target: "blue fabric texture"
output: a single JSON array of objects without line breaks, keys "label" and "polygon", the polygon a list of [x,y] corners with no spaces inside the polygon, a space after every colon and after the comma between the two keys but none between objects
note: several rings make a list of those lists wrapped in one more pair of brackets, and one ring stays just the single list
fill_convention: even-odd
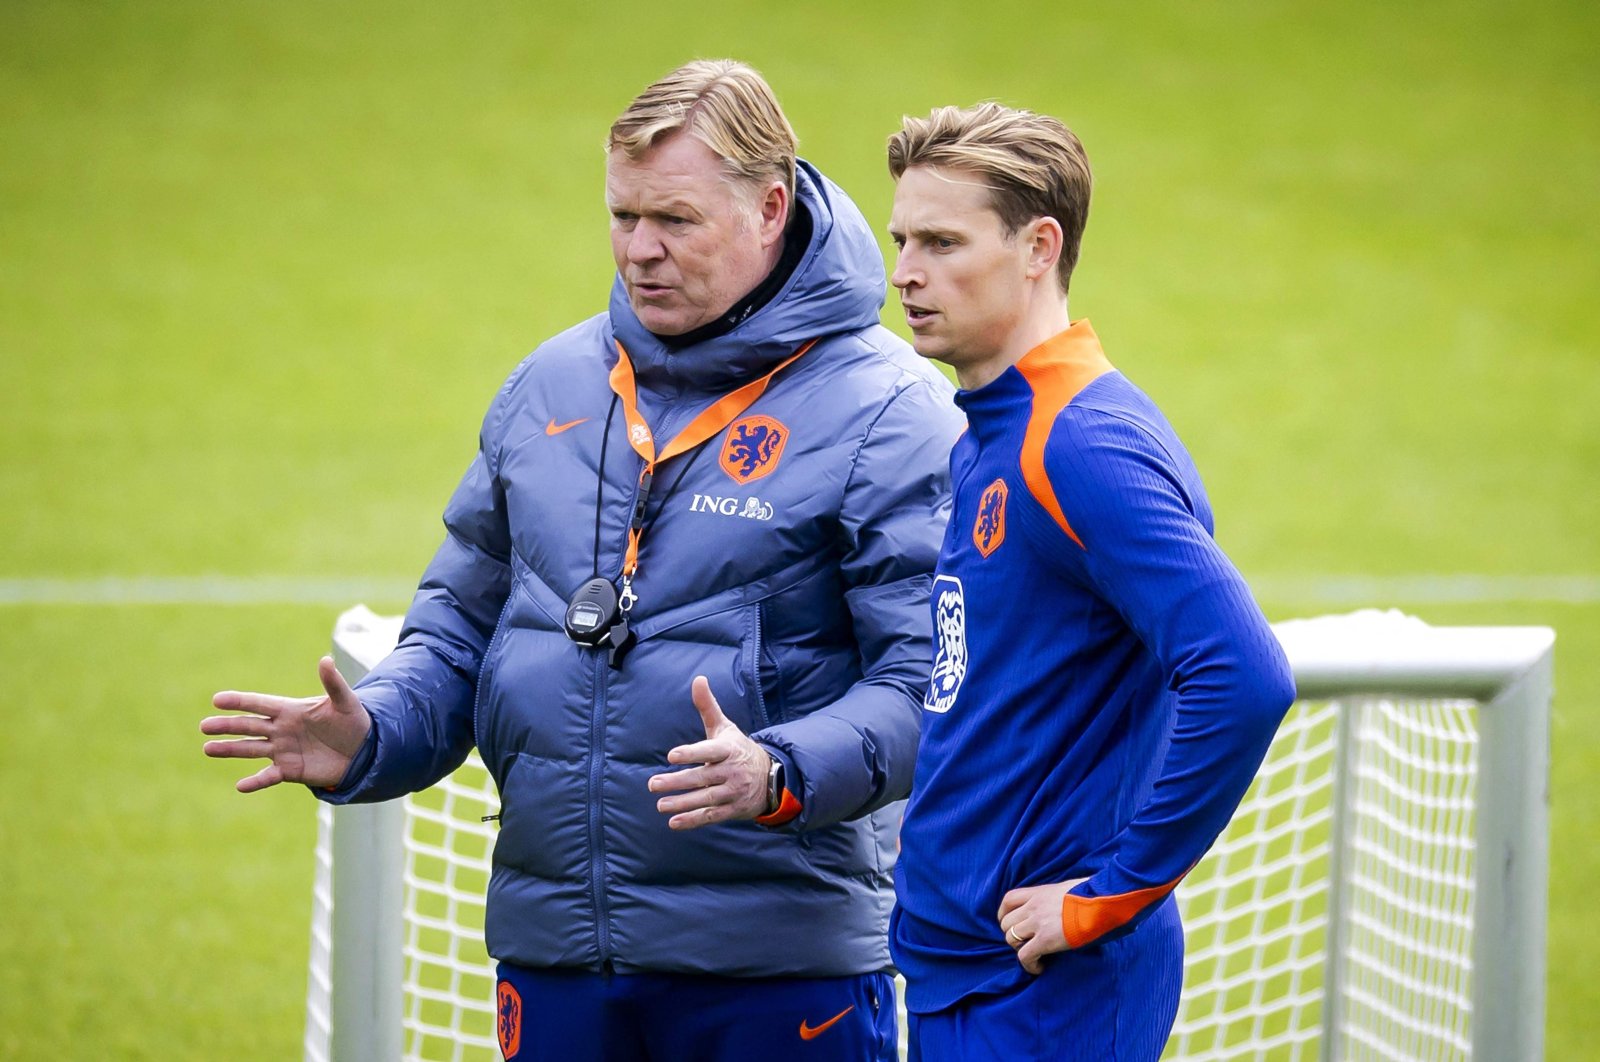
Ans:
[{"label": "blue fabric texture", "polygon": [[497,972],[498,1029],[507,1062],[752,1062],[896,1062],[898,1055],[894,983],[888,972],[828,978],[724,978],[682,974],[609,975],[580,971],[528,969],[502,963]]},{"label": "blue fabric texture", "polygon": [[1052,1062],[1157,1062],[1163,1051],[1180,1003],[1184,938],[1175,902],[1170,896],[1151,911],[1140,933],[1051,957],[1040,976],[1030,976],[1009,992],[968,996],[949,1008],[928,1014],[908,1013],[908,1062],[969,1062],[976,1059],[1045,1060]]},{"label": "blue fabric texture", "polygon": [[[446,534],[410,606],[398,648],[356,687],[375,724],[369,764],[322,800],[378,801],[430,786],[457,766],[476,743],[504,803],[487,903],[489,953],[522,966],[763,976],[839,976],[882,970],[900,801],[909,790],[929,662],[927,591],[948,506],[947,454],[960,425],[947,382],[876,321],[886,285],[880,253],[863,217],[837,187],[802,162],[796,199],[812,220],[810,245],[780,293],[727,334],[672,351],[639,324],[617,279],[608,311],[549,339],[514,370],[484,416],[479,450],[444,512]],[[818,340],[723,434],[659,467],[649,499],[630,626],[639,639],[619,671],[562,633],[567,599],[593,575],[619,576],[642,462],[630,447],[620,409],[607,429],[613,396],[607,382],[620,340],[636,370],[639,408],[661,446],[713,400],[772,369],[810,340]],[[645,786],[672,747],[704,738],[689,687],[703,673],[729,719],[784,758],[802,815],[776,830],[745,821],[674,833]],[[756,477],[726,458],[732,435],[751,416],[783,436]]]},{"label": "blue fabric texture", "polygon": [[1086,912],[1083,945],[1131,934],[1206,851],[1234,813],[1295,693],[1286,658],[1242,577],[1214,541],[1211,509],[1193,462],[1158,407],[1105,359],[1085,321],[1062,341],[1094,355],[1105,369],[1053,394],[1033,384],[1072,373],[1046,343],[985,387],[957,395],[970,426],[951,455],[955,500],[932,595],[938,643],[914,787],[903,830],[891,948],[908,981],[908,1007],[928,1014],[971,995],[1010,992],[1030,979],[1004,939],[996,914],[1008,890],[1084,878],[1066,904],[1072,913]]}]

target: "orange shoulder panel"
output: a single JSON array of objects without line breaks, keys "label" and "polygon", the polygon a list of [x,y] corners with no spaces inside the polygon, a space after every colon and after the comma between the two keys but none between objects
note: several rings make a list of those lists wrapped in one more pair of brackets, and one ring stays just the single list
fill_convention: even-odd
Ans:
[{"label": "orange shoulder panel", "polygon": [[1084,549],[1084,544],[1067,519],[1047,475],[1044,460],[1045,446],[1056,417],[1090,382],[1113,370],[1087,318],[1081,320],[1027,353],[1015,366],[1033,390],[1032,408],[1020,454],[1021,473],[1028,490],[1053,518],[1072,541]]}]

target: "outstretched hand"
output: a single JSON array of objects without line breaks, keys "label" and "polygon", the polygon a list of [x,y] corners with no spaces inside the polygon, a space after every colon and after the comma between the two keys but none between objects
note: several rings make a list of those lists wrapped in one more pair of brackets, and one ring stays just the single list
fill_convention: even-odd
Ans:
[{"label": "outstretched hand", "polygon": [[1043,969],[1043,957],[1048,954],[1068,950],[1063,923],[1063,903],[1068,891],[1086,879],[1081,877],[1059,883],[1013,889],[1004,895],[997,917],[1007,943],[1016,952],[1019,963],[1031,974],[1040,974]]},{"label": "outstretched hand", "polygon": [[201,733],[234,739],[205,742],[203,752],[217,758],[268,758],[272,763],[235,784],[238,792],[249,793],[285,782],[297,782],[316,787],[334,787],[343,777],[372,726],[370,715],[337,669],[331,656],[319,661],[318,674],[326,695],[320,697],[292,698],[249,692],[226,691],[215,694],[211,702],[216,709],[253,714],[207,717],[200,724]]},{"label": "outstretched hand", "polygon": [[724,716],[704,676],[695,676],[690,693],[705,730],[705,740],[673,748],[667,754],[669,764],[701,764],[687,769],[654,775],[648,781],[648,790],[654,794],[688,790],[680,795],[664,797],[657,801],[657,811],[672,816],[667,824],[673,829],[685,830],[735,819],[754,819],[765,812],[767,801],[767,779],[772,757]]}]

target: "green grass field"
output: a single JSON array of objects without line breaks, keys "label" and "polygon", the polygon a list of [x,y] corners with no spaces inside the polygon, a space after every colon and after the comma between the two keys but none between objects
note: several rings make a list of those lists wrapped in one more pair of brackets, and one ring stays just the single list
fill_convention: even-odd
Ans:
[{"label": "green grass field", "polygon": [[[1059,114],[1082,135],[1097,173],[1096,201],[1072,298],[1120,367],[1161,401],[1206,473],[1223,541],[1277,619],[1366,605],[1400,606],[1435,623],[1544,623],[1558,630],[1549,952],[1549,1057],[1583,1059],[1600,1032],[1600,918],[1589,896],[1600,859],[1600,335],[1591,306],[1600,281],[1600,9],[1578,2],[1050,5],[1017,3],[766,7],[713,0],[688,15],[665,6],[55,2],[0,5],[0,798],[0,1058],[295,1058],[302,1033],[314,811],[305,793],[233,794],[239,764],[205,762],[196,725],[218,687],[308,691],[343,593],[289,588],[252,603],[82,603],[113,579],[206,576],[348,581],[375,609],[398,610],[437,540],[439,510],[474,448],[479,416],[506,372],[545,336],[602,308],[611,275],[601,191],[603,130],[637,90],[689,56],[738,55],[769,75],[812,158],[882,223],[892,196],[881,147],[903,114],[990,97]],[[1457,576],[1572,577],[1559,592],[1507,582],[1455,602],[1450,587],[1380,581]],[[1352,575],[1381,580],[1357,601],[1326,580]]]}]

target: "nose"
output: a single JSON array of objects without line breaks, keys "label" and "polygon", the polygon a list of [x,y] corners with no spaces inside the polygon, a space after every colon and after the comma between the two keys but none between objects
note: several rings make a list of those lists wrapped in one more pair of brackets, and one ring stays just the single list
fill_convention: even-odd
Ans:
[{"label": "nose", "polygon": [[901,249],[897,255],[894,269],[889,282],[895,287],[903,291],[920,284],[922,280],[920,272],[916,267],[914,257],[905,249]]},{"label": "nose", "polygon": [[634,227],[628,238],[626,250],[628,261],[636,265],[658,260],[665,257],[665,248],[655,225],[651,219],[641,218]]}]

